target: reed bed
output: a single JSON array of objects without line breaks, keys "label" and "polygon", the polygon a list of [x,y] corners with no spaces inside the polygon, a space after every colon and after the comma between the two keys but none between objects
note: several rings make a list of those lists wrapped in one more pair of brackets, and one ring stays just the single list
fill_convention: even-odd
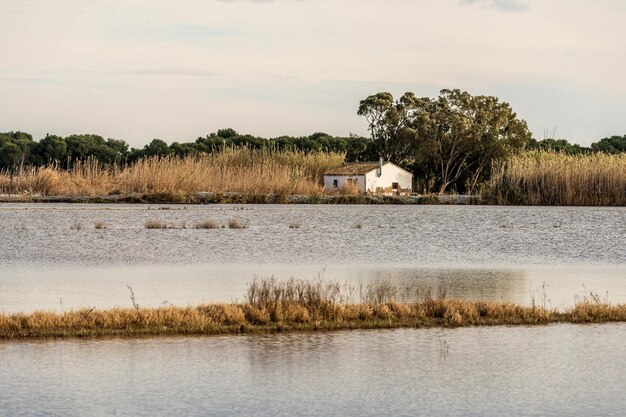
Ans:
[{"label": "reed bed", "polygon": [[220,228],[219,224],[213,220],[209,219],[207,219],[196,224],[195,228],[198,229],[216,229]]},{"label": "reed bed", "polygon": [[484,196],[488,201],[500,204],[549,205],[594,206],[626,206],[626,154],[611,155],[602,153],[575,155],[541,151],[542,152],[530,152],[515,156],[494,166],[490,184]]},{"label": "reed bed", "polygon": [[200,192],[289,195],[318,195],[323,193],[322,179],[324,171],[339,166],[344,162],[344,155],[337,153],[306,153],[293,151],[239,149],[224,149],[219,153],[182,158],[172,157],[154,157],[142,159],[123,168],[102,166],[92,159],[78,162],[69,170],[64,170],[55,165],[38,168],[27,168],[15,171],[0,171],[0,194],[24,194],[48,196],[71,196],[129,194],[135,193],[150,194],[190,194]]},{"label": "reed bed", "polygon": [[388,283],[382,289],[374,285],[364,290],[336,282],[290,280],[281,282],[270,280],[256,280],[250,284],[244,303],[218,304],[180,307],[141,308],[135,301],[133,292],[131,299],[133,308],[117,308],[101,311],[92,308],[60,313],[38,311],[31,314],[0,314],[0,339],[59,337],[71,337],[212,334],[235,334],[255,332],[304,331],[438,326],[451,327],[489,325],[539,325],[553,323],[592,323],[626,321],[626,305],[613,305],[588,298],[565,310],[523,306],[508,303],[484,301],[469,301],[433,297],[427,291],[419,302],[403,303],[394,299],[402,290]]}]

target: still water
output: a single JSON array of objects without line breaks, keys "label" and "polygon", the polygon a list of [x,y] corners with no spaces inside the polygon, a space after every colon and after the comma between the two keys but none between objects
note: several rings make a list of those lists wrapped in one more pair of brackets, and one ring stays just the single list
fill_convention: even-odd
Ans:
[{"label": "still water", "polygon": [[274,335],[123,340],[22,342],[0,343],[0,414],[9,416],[28,415],[90,416],[213,416],[419,416],[500,416],[517,415],[540,416],[623,416],[626,409],[626,357],[621,349],[626,331],[626,324],[560,325],[538,327],[437,329],[413,329]]},{"label": "still water", "polygon": [[[0,204],[0,310],[8,312],[42,309],[59,311],[82,307],[130,306],[128,286],[132,287],[141,306],[181,305],[242,300],[247,284],[256,277],[320,279],[347,282],[358,288],[379,281],[391,281],[404,287],[444,292],[453,297],[509,301],[520,303],[542,302],[551,307],[567,306],[592,292],[611,302],[626,302],[626,208],[568,208],[544,207],[300,205],[128,205]],[[244,229],[194,229],[195,225],[207,219],[226,226],[231,218],[249,226]],[[174,228],[163,230],[145,229],[149,219],[164,222]],[[96,222],[104,222],[105,229],[95,229]]]},{"label": "still water", "polygon": [[[455,297],[540,303],[550,307],[569,306],[592,291],[611,302],[626,302],[626,209],[616,208],[479,207],[475,206],[175,206],[0,204],[0,311],[67,310],[86,306],[102,308],[131,305],[128,286],[132,287],[140,306],[191,305],[205,302],[242,300],[248,282],[257,277],[323,279],[346,282],[357,287],[385,280],[406,288],[429,289]],[[27,416],[284,415],[415,416],[464,415],[625,415],[626,358],[621,349],[626,332],[626,324],[448,329],[412,329],[256,336],[0,342],[0,416]],[[194,229],[195,224],[208,219],[225,226],[231,218],[248,225],[247,229]],[[165,230],[146,229],[145,222],[156,219],[173,227]],[[96,222],[103,222],[107,228],[95,229]]]}]

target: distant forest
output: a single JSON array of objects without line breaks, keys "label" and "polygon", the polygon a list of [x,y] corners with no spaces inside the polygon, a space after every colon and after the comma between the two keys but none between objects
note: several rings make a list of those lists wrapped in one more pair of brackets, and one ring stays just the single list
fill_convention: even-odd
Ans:
[{"label": "distant forest", "polygon": [[217,153],[226,148],[268,149],[276,152],[293,151],[306,153],[323,152],[343,153],[347,162],[376,160],[381,157],[414,172],[414,189],[443,193],[451,189],[463,193],[473,193],[490,179],[495,162],[504,160],[523,151],[543,150],[572,155],[602,152],[612,154],[626,152],[626,135],[604,138],[588,147],[573,144],[564,139],[533,139],[526,122],[518,117],[509,104],[491,96],[474,96],[464,91],[443,89],[436,98],[417,96],[409,91],[397,99],[387,92],[379,92],[360,101],[357,114],[366,119],[371,137],[354,136],[338,137],[319,132],[300,137],[282,136],[275,138],[264,138],[240,133],[231,128],[222,129],[191,142],[173,142],[169,144],[161,139],[154,139],[142,148],[132,148],[123,140],[102,137],[94,134],[82,134],[66,136],[48,135],[36,142],[30,134],[21,132],[0,133],[0,170],[13,170],[26,166],[38,167],[53,164],[63,169],[72,167],[76,161],[92,158],[104,165],[123,166],[145,157],[160,156],[185,158],[193,155]]},{"label": "distant forest", "polygon": [[308,152],[330,152],[345,153],[348,161],[378,160],[378,152],[371,139],[353,135],[349,137],[338,137],[319,132],[307,136],[299,137],[282,136],[275,138],[265,138],[239,133],[231,128],[226,128],[189,142],[173,142],[169,144],[161,139],[154,139],[142,148],[132,148],[123,140],[109,138],[105,139],[101,136],[94,134],[77,134],[64,137],[49,134],[38,141],[33,140],[32,135],[24,132],[12,132],[0,133],[0,169],[4,169],[22,166],[41,166],[51,163],[67,168],[76,161],[92,157],[104,164],[125,164],[133,162],[144,157],[159,156],[173,156],[182,157],[198,154],[218,152],[225,148],[246,147],[252,149],[264,148],[280,151],[286,150]]},{"label": "distant forest", "polygon": [[[62,167],[69,167],[74,161],[92,157],[104,164],[125,164],[149,156],[175,156],[182,157],[190,155],[215,152],[227,147],[246,147],[256,149],[265,148],[279,150],[290,150],[306,152],[334,152],[345,153],[347,162],[378,160],[379,151],[373,139],[354,135],[347,137],[339,137],[320,132],[301,137],[282,136],[275,138],[265,138],[239,133],[231,128],[226,128],[189,142],[173,142],[169,144],[162,139],[154,139],[142,148],[132,148],[123,140],[102,137],[95,134],[77,134],[64,137],[53,135],[47,135],[38,141],[34,140],[31,134],[19,131],[0,133],[0,170],[22,166],[41,166],[51,163],[55,163]],[[530,139],[525,146],[525,150],[550,150],[571,155],[598,152],[614,154],[626,152],[626,135],[604,138],[588,147],[573,144],[564,139]]]}]

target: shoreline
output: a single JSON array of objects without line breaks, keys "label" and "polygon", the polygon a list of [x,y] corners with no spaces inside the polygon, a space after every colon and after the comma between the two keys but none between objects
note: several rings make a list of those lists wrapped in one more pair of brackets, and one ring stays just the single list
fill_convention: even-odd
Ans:
[{"label": "shoreline", "polygon": [[483,204],[482,197],[475,195],[425,195],[401,196],[349,195],[289,195],[267,194],[250,194],[230,192],[226,193],[200,192],[191,194],[169,193],[158,193],[148,194],[144,193],[103,195],[32,195],[28,194],[14,195],[0,195],[0,203],[61,203],[118,204],[327,204],[400,205],[435,205],[439,204],[462,205],[472,205]]},{"label": "shoreline", "polygon": [[116,308],[108,310],[84,309],[62,313],[46,312],[0,314],[0,341],[36,339],[171,336],[260,334],[290,332],[331,331],[365,329],[420,328],[444,327],[449,328],[476,326],[520,326],[558,324],[566,323],[575,324],[626,322],[626,304],[612,305],[586,301],[561,311],[533,306],[523,306],[510,303],[448,299],[430,299],[421,303],[408,304],[395,302],[350,304],[287,302],[224,304],[201,305],[192,307],[128,308]]}]

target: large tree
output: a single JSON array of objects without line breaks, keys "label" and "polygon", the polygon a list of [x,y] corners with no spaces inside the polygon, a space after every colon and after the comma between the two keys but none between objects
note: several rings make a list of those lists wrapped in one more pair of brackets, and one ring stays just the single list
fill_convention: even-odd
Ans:
[{"label": "large tree", "polygon": [[406,93],[398,100],[394,100],[392,93],[382,92],[370,96],[360,102],[357,114],[365,117],[368,122],[371,135],[380,157],[398,164],[405,164],[412,153],[417,138],[415,130],[411,126],[414,115],[421,107],[423,99],[416,99],[413,93]]},{"label": "large tree", "polygon": [[509,105],[491,96],[475,96],[458,90],[442,90],[437,98],[418,98],[412,93],[406,93],[398,100],[394,100],[390,93],[381,93],[368,97],[360,103],[358,114],[366,117],[373,140],[377,146],[380,156],[402,165],[411,167],[421,179],[421,186],[427,191],[435,190],[442,193],[453,186],[459,191],[473,191],[481,179],[486,179],[493,161],[523,148],[530,136],[526,122],[518,118]]}]

